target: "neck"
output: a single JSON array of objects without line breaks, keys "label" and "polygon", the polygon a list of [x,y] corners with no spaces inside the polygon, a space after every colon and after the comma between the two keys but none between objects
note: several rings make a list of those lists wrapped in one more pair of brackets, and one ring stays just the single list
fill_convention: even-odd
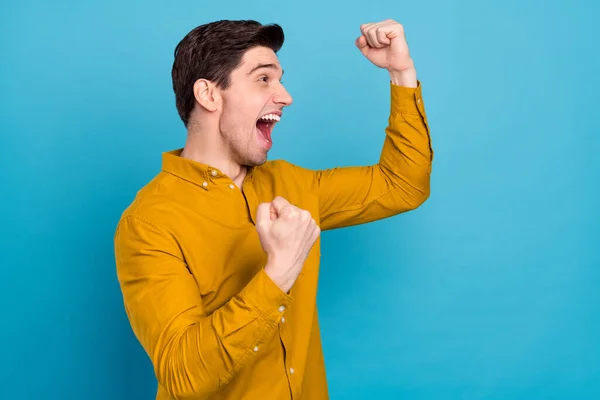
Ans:
[{"label": "neck", "polygon": [[217,169],[229,177],[240,187],[246,175],[247,167],[236,162],[225,148],[222,141],[220,139],[220,135],[212,135],[207,132],[202,132],[198,128],[190,127],[185,145],[181,154],[181,157],[185,158],[213,167]]}]

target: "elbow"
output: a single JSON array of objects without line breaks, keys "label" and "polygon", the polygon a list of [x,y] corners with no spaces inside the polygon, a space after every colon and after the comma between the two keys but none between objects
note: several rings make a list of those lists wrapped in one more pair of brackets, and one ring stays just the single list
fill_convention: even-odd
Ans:
[{"label": "elbow", "polygon": [[189,357],[178,346],[171,346],[171,349],[164,351],[164,354],[156,364],[155,371],[158,382],[171,398],[179,400],[200,400],[209,399],[217,390],[220,386],[220,380],[215,374],[211,373],[205,368],[198,368],[199,366],[194,366]]},{"label": "elbow", "polygon": [[188,384],[191,382],[172,382],[168,383],[163,380],[162,382],[159,380],[162,386],[171,398],[179,400],[203,400],[211,398],[211,396],[216,390],[216,385],[210,383],[200,384],[193,387]]},{"label": "elbow", "polygon": [[395,172],[380,163],[381,171],[388,181],[388,185],[396,189],[394,197],[397,201],[398,212],[404,212],[416,209],[426,202],[430,195],[430,186],[431,164],[410,168],[406,171],[402,173]]},{"label": "elbow", "polygon": [[419,193],[419,195],[415,196],[415,197],[411,206],[411,209],[414,210],[418,208],[423,204],[426,202],[430,195],[429,185],[428,187],[427,185],[427,190],[424,191]]},{"label": "elbow", "polygon": [[425,175],[418,180],[418,184],[412,187],[412,190],[410,190],[410,199],[408,203],[409,210],[414,210],[418,208],[425,203],[428,199],[430,195],[430,178],[429,174],[423,174]]},{"label": "elbow", "polygon": [[215,393],[219,386],[219,379],[207,379],[198,375],[193,375],[186,371],[183,373],[176,368],[162,370],[161,374],[157,374],[157,379],[159,383],[171,398],[179,400],[202,400],[209,399],[211,395]]}]

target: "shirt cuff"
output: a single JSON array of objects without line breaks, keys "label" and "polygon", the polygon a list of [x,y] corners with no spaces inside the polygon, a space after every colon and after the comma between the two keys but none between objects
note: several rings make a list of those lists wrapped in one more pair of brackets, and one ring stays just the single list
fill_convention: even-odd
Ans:
[{"label": "shirt cuff", "polygon": [[291,304],[293,300],[291,296],[283,292],[266,273],[262,267],[251,281],[246,286],[240,294],[260,315],[274,323],[278,323],[284,313]]},{"label": "shirt cuff", "polygon": [[413,88],[395,85],[390,82],[391,96],[391,112],[395,113],[417,114],[416,115],[422,114],[423,110],[422,89],[420,81],[417,81],[417,88]]}]

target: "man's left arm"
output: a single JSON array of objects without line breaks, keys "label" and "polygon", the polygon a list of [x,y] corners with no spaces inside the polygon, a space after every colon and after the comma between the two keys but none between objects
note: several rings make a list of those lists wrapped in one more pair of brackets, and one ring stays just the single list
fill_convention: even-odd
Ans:
[{"label": "man's left arm", "polygon": [[423,103],[420,83],[417,79],[414,64],[409,52],[402,26],[395,21],[387,20],[376,24],[366,24],[361,26],[361,36],[356,40],[356,44],[365,57],[378,67],[388,69],[390,76],[391,101],[389,121],[383,147],[378,164],[371,166],[335,168],[315,171],[313,181],[318,194],[321,229],[326,230],[365,223],[385,218],[417,208],[430,196],[430,179],[433,157],[429,128]]}]

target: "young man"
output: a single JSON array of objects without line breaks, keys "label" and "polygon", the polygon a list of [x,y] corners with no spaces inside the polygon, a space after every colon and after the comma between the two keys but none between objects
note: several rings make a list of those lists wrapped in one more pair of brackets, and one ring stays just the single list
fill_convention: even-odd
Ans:
[{"label": "young man", "polygon": [[163,154],[163,170],[141,190],[122,216],[115,234],[116,267],[126,309],[133,331],[153,362],[158,384],[157,399],[327,399],[328,394],[316,306],[320,251],[320,231],[371,222],[417,208],[428,198],[431,167],[433,157],[421,90],[401,25],[391,20],[363,25],[355,45],[373,64],[390,72],[391,111],[379,163],[372,166],[309,170],[281,160],[265,161],[272,144],[272,130],[293,100],[280,81],[283,72],[276,55],[285,38],[279,25],[264,26],[254,21],[220,21],[195,28],[177,45],[172,73],[177,109],[189,133],[184,148]]}]

